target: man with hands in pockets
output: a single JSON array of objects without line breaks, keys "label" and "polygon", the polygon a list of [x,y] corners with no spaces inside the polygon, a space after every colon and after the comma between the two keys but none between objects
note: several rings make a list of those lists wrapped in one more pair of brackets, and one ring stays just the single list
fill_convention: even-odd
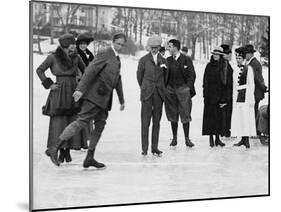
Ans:
[{"label": "man with hands in pockets", "polygon": [[137,72],[137,77],[138,83],[140,87],[141,93],[141,133],[142,155],[147,155],[148,150],[149,130],[149,126],[152,119],[152,128],[151,151],[153,155],[161,156],[163,152],[158,149],[159,134],[160,128],[160,122],[162,114],[163,103],[165,98],[165,82],[167,78],[167,63],[165,59],[159,52],[162,42],[161,36],[153,35],[148,40],[147,45],[149,49],[149,53],[142,57],[139,61]]}]

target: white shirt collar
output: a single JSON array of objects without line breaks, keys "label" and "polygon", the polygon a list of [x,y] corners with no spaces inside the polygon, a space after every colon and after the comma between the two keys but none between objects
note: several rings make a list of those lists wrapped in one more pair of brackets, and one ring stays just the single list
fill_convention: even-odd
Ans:
[{"label": "white shirt collar", "polygon": [[246,61],[246,65],[248,65],[255,57],[256,56],[252,56],[249,61]]},{"label": "white shirt collar", "polygon": [[175,60],[179,60],[178,59],[180,56],[180,52],[178,52],[175,56]]},{"label": "white shirt collar", "polygon": [[115,56],[119,56],[118,52],[114,49],[113,44],[112,43],[111,47],[115,54]]}]

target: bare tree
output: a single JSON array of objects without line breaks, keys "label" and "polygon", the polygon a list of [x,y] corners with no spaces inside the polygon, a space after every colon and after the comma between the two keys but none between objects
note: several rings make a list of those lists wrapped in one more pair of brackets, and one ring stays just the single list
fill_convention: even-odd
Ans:
[{"label": "bare tree", "polygon": [[[35,13],[35,17],[33,21],[34,29],[38,30],[37,31],[37,38],[38,52],[39,54],[43,54],[42,51],[40,43],[41,42],[40,31],[46,24],[44,21],[46,17],[47,11],[46,9],[40,9],[39,8],[38,13]],[[38,5],[40,5],[39,3]],[[34,5],[35,7],[35,4]]]},{"label": "bare tree", "polygon": [[54,7],[53,8],[55,13],[58,17],[60,21],[61,25],[63,28],[64,33],[68,33],[70,29],[70,25],[73,24],[75,17],[75,15],[80,6],[81,5],[66,5],[56,4],[52,6]]}]

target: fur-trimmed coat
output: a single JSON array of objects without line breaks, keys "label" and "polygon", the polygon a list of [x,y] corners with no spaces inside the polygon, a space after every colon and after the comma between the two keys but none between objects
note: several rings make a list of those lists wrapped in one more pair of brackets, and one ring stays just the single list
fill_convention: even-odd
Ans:
[{"label": "fur-trimmed coat", "polygon": [[51,72],[54,76],[78,76],[79,74],[79,69],[83,74],[85,67],[85,65],[83,61],[79,55],[75,54],[71,57],[67,57],[66,54],[61,47],[58,47],[55,51],[49,55],[37,69],[36,71],[39,77],[42,82],[47,78],[44,72],[49,68],[50,68]]},{"label": "fur-trimmed coat", "polygon": [[87,66],[88,66],[90,62],[94,60],[94,56],[93,55],[89,49],[86,49],[85,52],[83,51],[78,47],[77,46],[77,51],[80,56],[85,64]]}]

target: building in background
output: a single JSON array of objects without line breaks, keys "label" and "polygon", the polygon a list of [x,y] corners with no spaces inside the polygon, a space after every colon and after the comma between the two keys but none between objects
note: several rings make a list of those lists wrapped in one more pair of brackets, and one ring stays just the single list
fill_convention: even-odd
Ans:
[{"label": "building in background", "polygon": [[103,34],[111,31],[112,29],[111,23],[114,15],[114,8],[108,7],[93,6],[83,5],[61,4],[37,3],[37,2],[33,4],[33,25],[37,27],[37,29],[41,30],[46,29],[45,31],[50,31],[50,33],[59,34],[59,32],[68,31],[74,31],[78,33],[87,31],[95,33],[101,33]]}]

